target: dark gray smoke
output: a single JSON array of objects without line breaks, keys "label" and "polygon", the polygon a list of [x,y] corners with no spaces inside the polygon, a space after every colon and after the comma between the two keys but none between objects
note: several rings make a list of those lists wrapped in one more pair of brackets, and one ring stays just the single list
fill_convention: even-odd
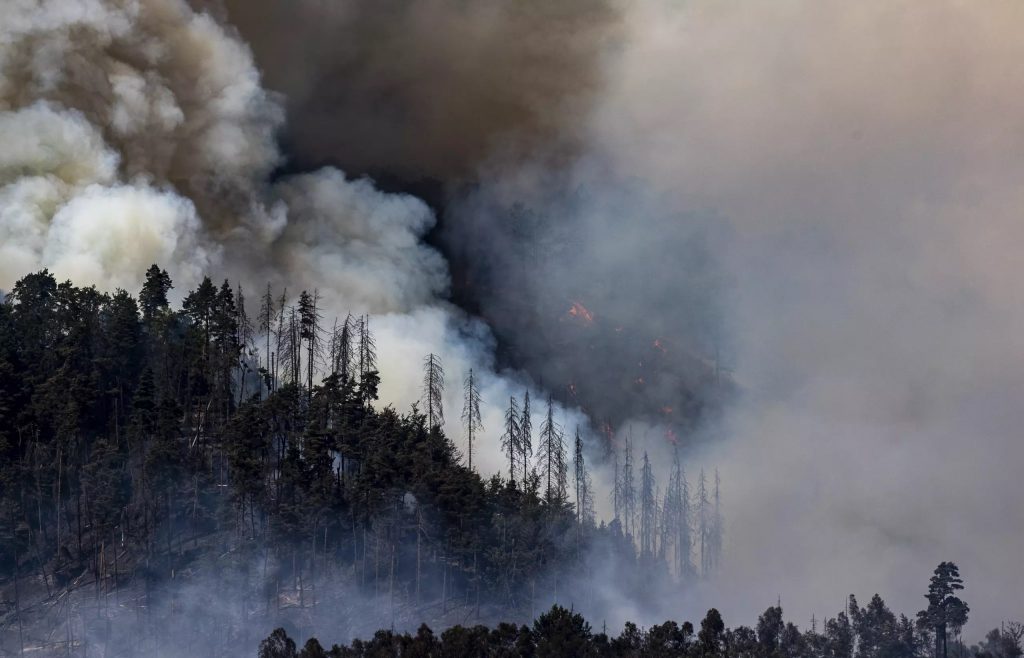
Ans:
[{"label": "dark gray smoke", "polygon": [[604,58],[620,32],[620,8],[609,0],[523,1],[404,0],[356,1],[193,0],[235,26],[254,52],[269,87],[285,95],[289,121],[283,133],[290,157],[305,166],[329,162],[355,172],[382,172],[407,178],[428,177],[446,180],[476,174],[478,166],[495,156],[522,158],[544,149],[567,151],[579,146],[585,115],[600,90]]}]

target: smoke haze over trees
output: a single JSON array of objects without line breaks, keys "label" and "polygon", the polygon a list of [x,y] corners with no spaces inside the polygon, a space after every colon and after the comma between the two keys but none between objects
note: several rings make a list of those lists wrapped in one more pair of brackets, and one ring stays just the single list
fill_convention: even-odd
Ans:
[{"label": "smoke haze over trees", "polygon": [[[137,297],[119,288],[113,295],[56,281],[47,270],[20,278],[0,307],[0,389],[4,402],[0,436],[0,529],[0,579],[13,604],[4,614],[2,650],[79,654],[100,649],[109,655],[188,655],[193,651],[240,656],[252,651],[261,631],[285,621],[293,628],[342,641],[375,631],[383,618],[396,628],[414,628],[425,619],[443,626],[472,618],[490,621],[525,619],[558,600],[613,620],[625,611],[654,614],[662,597],[696,582],[699,575],[666,560],[665,522],[658,500],[644,498],[644,535],[616,515],[608,522],[593,518],[591,484],[577,430],[575,499],[569,496],[566,442],[553,402],[545,404],[536,459],[522,455],[507,478],[478,474],[443,428],[443,365],[434,353],[424,358],[422,400],[405,413],[377,402],[382,381],[375,364],[387,351],[374,345],[370,316],[327,323],[317,309],[318,292],[291,295],[268,287],[259,325],[272,327],[267,335],[254,328],[241,287],[204,278],[175,309],[167,299],[175,284],[166,271],[153,264]],[[690,532],[711,537],[722,522],[702,498]],[[718,563],[721,545],[692,546],[700,565]],[[469,408],[489,405],[472,385]],[[644,469],[645,492],[654,491],[654,475]],[[511,422],[525,428],[525,408]],[[477,435],[477,449],[496,437]]]}]

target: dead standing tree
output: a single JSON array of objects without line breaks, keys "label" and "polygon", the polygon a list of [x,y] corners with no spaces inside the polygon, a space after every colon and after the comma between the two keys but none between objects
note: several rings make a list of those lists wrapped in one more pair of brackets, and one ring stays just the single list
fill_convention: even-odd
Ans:
[{"label": "dead standing tree", "polygon": [[464,384],[464,405],[462,415],[462,420],[464,424],[467,436],[468,469],[472,470],[473,446],[477,433],[483,429],[480,408],[480,396],[474,376],[474,372],[471,368]]}]

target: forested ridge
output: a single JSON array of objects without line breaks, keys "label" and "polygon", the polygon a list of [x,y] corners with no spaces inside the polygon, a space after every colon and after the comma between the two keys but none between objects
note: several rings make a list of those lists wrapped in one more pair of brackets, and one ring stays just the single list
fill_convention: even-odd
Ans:
[{"label": "forested ridge", "polygon": [[[639,604],[716,570],[722,545],[717,473],[690,491],[677,453],[667,487],[657,487],[647,454],[639,462],[628,444],[615,451],[614,491],[594,491],[578,429],[561,428],[550,399],[540,403],[542,421],[534,434],[529,394],[503,401],[482,401],[472,372],[465,373],[460,448],[442,429],[445,374],[437,355],[423,355],[423,400],[405,412],[376,404],[380,379],[370,317],[323,319],[318,293],[263,290],[248,296],[241,287],[204,280],[176,309],[167,301],[174,282],[155,264],[137,295],[59,283],[47,270],[22,277],[0,304],[0,572],[2,580],[4,649],[78,655],[100,646],[106,655],[133,655],[200,648],[219,656],[256,641],[282,619],[306,634],[329,625],[345,638],[386,624],[413,628],[423,620],[438,624],[530,618],[555,602],[578,606],[612,597]],[[484,479],[473,468],[473,449],[488,440],[504,449],[509,472]],[[505,426],[482,432],[479,406],[490,403],[506,405]],[[616,518],[608,524],[594,520],[593,497],[607,496]]]},{"label": "forested ridge", "polygon": [[959,635],[971,609],[958,593],[965,587],[956,564],[942,561],[934,571],[925,594],[928,606],[916,613],[916,619],[892,611],[877,593],[862,607],[851,593],[844,610],[822,621],[812,617],[806,631],[784,618],[781,602],[767,608],[752,626],[727,627],[719,610],[711,607],[697,629],[692,622],[667,621],[644,629],[629,621],[618,636],[610,635],[606,627],[596,632],[582,614],[555,604],[529,626],[503,623],[490,630],[482,625],[449,627],[438,636],[424,623],[414,634],[380,630],[371,638],[325,649],[316,638],[310,638],[300,650],[284,628],[278,628],[259,644],[258,658],[350,658],[402,656],[574,657],[685,658],[951,658],[1017,658],[1024,653],[1024,623],[1010,622],[988,632],[980,643],[967,647]]},{"label": "forested ridge", "polygon": [[784,618],[782,605],[769,606],[753,626],[727,627],[720,612],[712,607],[700,623],[667,621],[644,629],[629,621],[616,637],[605,629],[595,630],[581,614],[557,605],[538,617],[531,625],[500,624],[494,628],[454,626],[437,635],[424,624],[413,634],[381,630],[368,640],[357,640],[348,645],[336,645],[327,650],[313,637],[299,649],[284,629],[277,629],[261,643],[258,658],[349,658],[407,656],[473,656],[554,658],[558,657],[703,658],[945,658],[1017,658],[1023,654],[1024,624],[1010,622],[990,631],[981,642],[969,647],[956,636],[966,619],[967,605],[954,593],[963,587],[955,564],[944,562],[937,568],[927,592],[928,607],[917,614],[916,620],[894,613],[876,593],[863,608],[852,594],[844,611],[823,620],[812,618],[806,631]]}]

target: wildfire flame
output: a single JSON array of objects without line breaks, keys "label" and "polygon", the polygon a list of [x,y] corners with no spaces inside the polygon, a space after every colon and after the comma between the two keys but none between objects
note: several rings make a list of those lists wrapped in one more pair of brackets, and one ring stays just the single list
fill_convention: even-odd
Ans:
[{"label": "wildfire flame", "polygon": [[577,318],[581,319],[584,323],[589,324],[593,322],[594,316],[583,304],[578,301],[573,301],[568,311],[568,315]]},{"label": "wildfire flame", "polygon": [[669,415],[673,413],[673,407],[671,406],[664,406],[661,408],[661,412],[666,415]]},{"label": "wildfire flame", "polygon": [[677,445],[679,441],[677,435],[674,431],[670,428],[666,430],[665,436],[668,441],[674,445]]},{"label": "wildfire flame", "polygon": [[658,350],[663,353],[667,353],[667,349],[666,349],[662,340],[659,338],[654,340],[653,344],[653,348]]},{"label": "wildfire flame", "polygon": [[568,389],[573,398],[577,398],[577,389],[575,384],[571,382],[568,386]]}]

